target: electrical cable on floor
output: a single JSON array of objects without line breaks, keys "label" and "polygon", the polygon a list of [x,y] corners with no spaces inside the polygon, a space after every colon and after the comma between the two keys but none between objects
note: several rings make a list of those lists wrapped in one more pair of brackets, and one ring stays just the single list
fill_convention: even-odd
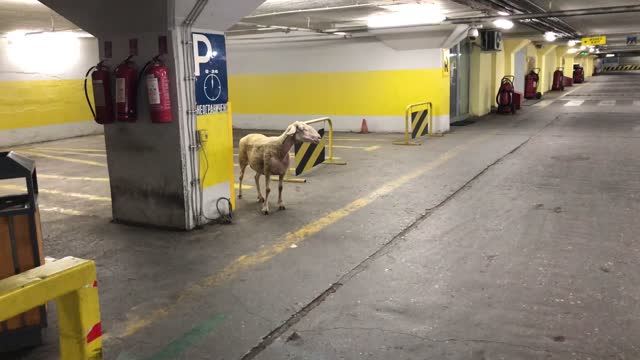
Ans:
[{"label": "electrical cable on floor", "polygon": [[[200,200],[201,204],[200,209],[200,216],[214,223],[219,224],[231,224],[233,220],[233,209],[231,201],[229,198],[223,197],[219,198],[216,202],[216,209],[218,213],[219,217],[215,219],[210,218],[205,215],[204,208],[204,198],[203,194],[204,190],[204,185],[210,166],[208,157],[205,149],[202,147],[200,148],[205,158],[205,163],[206,165],[202,180],[202,186],[200,186]],[[227,201],[227,206],[228,212],[226,213],[221,210],[220,205],[220,201]]]}]

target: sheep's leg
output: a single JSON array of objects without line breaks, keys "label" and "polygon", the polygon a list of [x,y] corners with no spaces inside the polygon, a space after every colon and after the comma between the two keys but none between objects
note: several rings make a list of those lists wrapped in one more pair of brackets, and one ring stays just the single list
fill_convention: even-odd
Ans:
[{"label": "sheep's leg", "polygon": [[256,173],[255,178],[256,186],[258,194],[258,202],[261,203],[265,201],[265,200],[262,195],[260,187],[260,181],[259,183],[260,177],[261,175],[258,173]]},{"label": "sheep's leg", "polygon": [[242,189],[243,179],[244,177],[247,164],[241,164],[240,174],[239,179],[239,191],[238,198],[241,199],[242,199]]},{"label": "sheep's leg", "polygon": [[269,171],[265,171],[265,187],[266,185],[265,193],[265,197],[262,212],[266,215],[270,214],[269,213],[269,204],[268,200],[271,189],[270,190],[271,175]]},{"label": "sheep's leg", "polygon": [[279,182],[278,191],[279,189],[278,204],[279,210],[284,210],[286,209],[282,199],[283,186],[284,178],[284,174],[279,176]]}]

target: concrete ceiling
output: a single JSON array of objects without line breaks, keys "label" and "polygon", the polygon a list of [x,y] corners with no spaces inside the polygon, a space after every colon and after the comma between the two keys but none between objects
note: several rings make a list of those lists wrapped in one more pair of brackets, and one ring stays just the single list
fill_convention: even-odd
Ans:
[{"label": "concrete ceiling", "polygon": [[52,26],[57,30],[69,30],[78,29],[78,27],[41,3],[36,0],[0,0],[0,35],[8,32],[17,30],[32,31],[47,31],[51,30]]}]

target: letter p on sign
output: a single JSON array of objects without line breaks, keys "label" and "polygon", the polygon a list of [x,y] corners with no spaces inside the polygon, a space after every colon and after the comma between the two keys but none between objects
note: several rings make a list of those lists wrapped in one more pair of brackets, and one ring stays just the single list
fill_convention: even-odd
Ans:
[{"label": "letter p on sign", "polygon": [[[195,68],[195,76],[200,76],[200,65],[205,64],[209,62],[213,55],[212,47],[211,43],[208,38],[204,35],[200,34],[193,34],[193,45]],[[199,43],[204,43],[206,50],[203,55],[200,53],[199,48]]]}]

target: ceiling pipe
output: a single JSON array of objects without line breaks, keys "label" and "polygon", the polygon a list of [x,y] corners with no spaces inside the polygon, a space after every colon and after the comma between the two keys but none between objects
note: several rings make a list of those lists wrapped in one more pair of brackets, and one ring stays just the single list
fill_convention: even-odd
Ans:
[{"label": "ceiling pipe", "polygon": [[631,5],[627,6],[619,6],[583,9],[556,11],[537,13],[531,13],[515,14],[503,16],[499,15],[495,16],[467,17],[465,18],[449,19],[447,22],[455,24],[463,24],[481,21],[490,21],[498,19],[520,20],[531,19],[542,19],[552,17],[565,17],[584,16],[608,14],[613,14],[631,12],[640,12],[640,5]]},{"label": "ceiling pipe", "polygon": [[341,6],[325,7],[304,9],[275,12],[254,15],[246,16],[244,19],[250,20],[269,17],[285,15],[304,14],[302,13],[321,12],[329,11],[348,10],[366,8],[385,6],[392,5],[396,5],[402,3],[410,3],[414,1],[406,1],[402,2],[396,1],[384,1],[381,2],[362,4],[345,5]]}]

